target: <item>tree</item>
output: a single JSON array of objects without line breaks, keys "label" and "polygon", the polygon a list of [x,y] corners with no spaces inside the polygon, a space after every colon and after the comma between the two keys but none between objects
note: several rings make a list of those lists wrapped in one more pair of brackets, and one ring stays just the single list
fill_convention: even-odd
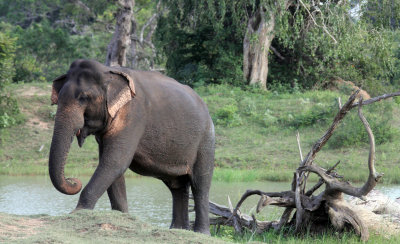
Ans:
[{"label": "tree", "polygon": [[[154,69],[155,57],[156,52],[155,47],[152,41],[153,34],[157,26],[157,18],[162,12],[161,1],[158,1],[156,5],[151,1],[141,0],[143,1],[138,1],[138,6],[134,14],[135,0],[125,0],[119,2],[120,7],[117,13],[117,23],[113,37],[108,47],[106,65],[114,66],[116,65],[127,66],[133,68]],[[139,20],[139,24],[135,14],[138,14]],[[137,13],[143,12],[142,16]]]},{"label": "tree", "polygon": [[[151,69],[151,70],[155,68],[155,60],[157,51],[152,39],[158,23],[157,22],[158,18],[163,12],[165,8],[162,8],[160,0],[155,4],[154,1],[149,1],[143,0],[138,2],[138,6],[139,10],[135,11],[140,19],[134,17],[133,24],[134,25],[131,37],[131,51],[128,56],[130,62],[129,67],[137,69]],[[141,16],[138,14],[142,12]]]},{"label": "tree", "polygon": [[116,21],[117,21],[114,34],[112,39],[108,47],[105,65],[109,66],[126,66],[126,55],[131,42],[132,20],[133,14],[133,10],[135,2],[134,0],[119,0],[118,3],[120,6],[117,13]]},{"label": "tree", "polygon": [[361,1],[359,0],[355,2],[361,7],[362,13],[362,17],[365,21],[369,22],[374,26],[380,28],[385,28],[394,30],[400,28],[400,2],[396,0],[375,0]]},{"label": "tree", "polygon": [[[298,87],[308,88],[321,87],[335,77],[351,80],[360,86],[377,90],[377,85],[393,76],[393,65],[396,59],[393,54],[393,41],[390,33],[377,31],[363,21],[354,21],[349,12],[350,4],[346,1],[278,0],[242,1],[227,0],[223,1],[198,1],[166,0],[164,5],[173,6],[160,20],[156,36],[158,46],[166,56],[166,67],[169,74],[182,82],[190,84],[203,81],[207,83],[257,84],[264,89],[278,84],[292,89]],[[382,49],[375,48],[380,41]]]},{"label": "tree", "polygon": [[[13,76],[15,72],[15,68],[13,66],[15,56],[16,44],[16,39],[11,37],[6,33],[0,33],[0,133],[2,128],[10,126],[20,121],[16,117],[19,113],[19,109],[16,100],[9,95],[5,93],[5,89],[12,81]],[[1,136],[0,138],[0,144],[1,142]]]},{"label": "tree", "polygon": [[[269,65],[268,57],[269,51],[271,47],[272,41],[275,36],[275,28],[277,15],[281,15],[283,10],[285,12],[289,5],[290,0],[260,3],[252,12],[251,16],[248,20],[247,28],[243,43],[243,71],[245,80],[251,85],[258,84],[262,89],[266,89],[266,85],[268,73],[268,63]],[[278,6],[275,4],[278,3]]]},{"label": "tree", "polygon": [[183,83],[193,85],[207,83],[222,83],[241,84],[243,79],[242,62],[244,29],[242,28],[244,15],[246,14],[244,1],[196,1],[166,0],[162,2],[167,9],[166,14],[160,16],[155,35],[155,42],[159,52],[165,56],[166,68],[168,74]]},{"label": "tree", "polygon": [[109,39],[110,34],[108,29],[114,19],[112,13],[115,13],[114,5],[107,0],[57,0],[53,1],[45,0],[41,1],[23,0],[8,1],[0,0],[0,32],[7,32],[12,38],[16,38],[16,49],[14,66],[16,70],[13,80],[15,82],[22,82],[43,81],[50,80],[66,70],[72,61],[79,58],[83,58],[96,59],[104,62],[105,54],[108,43],[104,41]]}]

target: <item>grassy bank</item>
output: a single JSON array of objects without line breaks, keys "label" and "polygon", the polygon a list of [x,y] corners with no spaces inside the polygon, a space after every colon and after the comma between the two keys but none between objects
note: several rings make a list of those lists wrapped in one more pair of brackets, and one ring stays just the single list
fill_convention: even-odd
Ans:
[{"label": "grassy bank", "polygon": [[225,243],[224,241],[193,232],[178,230],[171,230],[153,227],[143,222],[128,214],[125,214],[115,211],[98,212],[94,211],[82,211],[78,213],[62,216],[17,216],[0,213],[0,242],[3,243],[175,243]]},{"label": "grassy bank", "polygon": [[[245,232],[241,235],[234,234],[233,228],[229,227],[222,227],[218,233],[213,232],[211,236],[214,236],[230,242],[245,243],[260,243],[258,242],[267,243],[274,243],[297,244],[302,244],[317,243],[322,244],[335,243],[364,243],[353,233],[340,233],[333,231],[329,231],[325,233],[317,234],[313,234],[309,233],[304,236],[298,236],[293,233],[289,233],[277,232],[272,231],[261,234],[256,234],[250,231]],[[372,232],[368,241],[370,243],[398,243],[400,240],[400,236],[395,235],[393,236],[385,236],[380,234],[376,234]]]},{"label": "grassy bank", "polygon": [[[308,152],[312,144],[325,132],[337,111],[337,97],[341,97],[344,102],[348,96],[348,91],[313,91],[293,94],[274,92],[247,91],[223,85],[196,88],[198,92],[208,105],[216,127],[217,142],[215,180],[232,181],[247,181],[264,180],[283,181],[290,180],[299,162],[299,156],[295,134],[299,131],[304,155]],[[56,107],[50,105],[51,86],[47,83],[36,84],[13,84],[8,90],[17,97],[25,122],[19,125],[1,130],[0,167],[0,175],[38,175],[47,174],[47,164]],[[338,171],[346,180],[361,181],[366,179],[368,172],[366,165],[368,154],[368,140],[353,110],[351,115],[346,118],[330,141],[317,156],[316,162],[323,167],[328,167],[341,160]],[[377,171],[385,173],[384,183],[400,183],[400,165],[397,150],[400,146],[399,126],[400,122],[399,106],[394,99],[363,108],[374,131],[377,143],[376,158]],[[65,171],[68,176],[91,175],[96,167],[98,159],[97,144],[93,137],[89,137],[81,149],[75,141],[72,146]],[[129,177],[135,175],[128,172]]]},{"label": "grassy bank", "polygon": [[[124,214],[116,211],[80,211],[80,212],[68,215],[60,216],[34,215],[36,216],[19,216],[0,213],[0,242],[3,243],[172,243],[176,244],[185,243],[230,243],[234,242],[239,243],[257,243],[261,242],[276,243],[338,243],[338,238],[343,243],[362,243],[357,236],[351,233],[347,233],[341,234],[336,232],[332,232],[316,235],[309,234],[300,238],[294,234],[269,232],[262,234],[255,234],[249,231],[241,235],[235,235],[231,227],[222,227],[217,234],[212,226],[212,237],[210,237],[190,231],[176,230],[170,230],[163,228],[154,227],[128,214]],[[398,243],[400,240],[399,236],[390,236],[376,235],[372,231],[369,242],[372,243]]]}]

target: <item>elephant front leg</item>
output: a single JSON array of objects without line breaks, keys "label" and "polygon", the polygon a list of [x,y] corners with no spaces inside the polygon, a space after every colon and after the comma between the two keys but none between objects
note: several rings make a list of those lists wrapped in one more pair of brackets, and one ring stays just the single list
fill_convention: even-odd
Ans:
[{"label": "elephant front leg", "polygon": [[123,175],[113,182],[111,186],[107,189],[107,191],[111,205],[112,210],[117,210],[126,213],[128,212],[127,197],[126,192],[126,188],[124,176]]},{"label": "elephant front leg", "polygon": [[[113,195],[113,200],[110,199],[112,205],[114,204],[113,208],[115,207],[124,212],[123,210],[127,211],[126,202],[126,194],[124,199],[117,199],[117,196],[125,195],[122,193],[125,192],[125,188],[121,191],[120,187],[122,174],[125,172],[125,169],[110,169],[106,167],[99,165],[89,182],[86,186],[81,193],[77,206],[75,210],[86,209],[94,209],[95,205],[98,200],[104,193],[108,189],[113,189],[109,191],[111,191]],[[126,205],[124,210],[123,205]],[[113,183],[116,182],[116,185]]]},{"label": "elephant front leg", "polygon": [[[93,209],[97,201],[105,192],[107,190],[110,200],[112,208],[124,212],[128,212],[127,204],[125,183],[123,174],[130,164],[137,146],[137,141],[132,140],[132,141],[122,138],[117,138],[120,140],[113,138],[113,140],[104,140],[99,142],[100,155],[101,155],[99,164],[88,184],[86,186],[81,193],[76,209],[76,210],[83,209]],[[121,143],[122,140],[126,143]]]}]

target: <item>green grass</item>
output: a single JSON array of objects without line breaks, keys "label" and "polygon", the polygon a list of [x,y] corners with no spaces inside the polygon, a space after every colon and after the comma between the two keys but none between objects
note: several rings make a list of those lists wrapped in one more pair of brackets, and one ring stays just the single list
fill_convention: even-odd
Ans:
[{"label": "green grass", "polygon": [[[326,131],[338,109],[337,98],[341,97],[343,103],[347,100],[348,94],[329,91],[311,91],[294,94],[278,94],[273,92],[251,91],[244,91],[238,88],[222,85],[198,88],[197,91],[207,103],[216,125],[217,142],[216,155],[216,165],[221,170],[216,170],[215,179],[231,181],[236,178],[244,181],[251,180],[266,180],[281,181],[290,180],[300,161],[296,138],[296,130],[300,133],[303,155],[307,154],[314,142],[320,138]],[[371,125],[375,125],[373,119],[389,119],[387,126],[393,134],[386,141],[382,139],[376,150],[376,167],[379,172],[385,173],[383,183],[400,183],[400,165],[396,148],[400,147],[399,126],[400,122],[399,105],[390,99],[379,104],[365,107],[364,112]],[[331,140],[333,144],[328,144],[317,154],[316,163],[323,167],[328,167],[341,160],[338,170],[347,180],[356,181],[364,181],[369,173],[366,166],[369,146],[366,137],[357,136],[358,142],[349,144],[350,138],[336,137],[335,133]],[[342,126],[337,129],[337,134],[352,133],[355,127],[362,124],[354,118],[357,111],[353,110],[350,116],[345,118]],[[219,117],[221,108],[226,108],[224,112],[229,111],[235,115]],[[224,119],[229,118],[237,121],[230,124],[225,121],[217,122]],[[385,135],[381,131],[374,136],[380,138]],[[232,109],[235,105],[237,109]]]},{"label": "green grass", "polygon": [[[232,227],[228,227],[222,226],[217,233],[217,228],[211,228],[212,232],[212,236],[214,236],[228,242],[245,243],[254,242],[296,244],[303,244],[316,243],[320,244],[339,243],[364,243],[358,236],[353,233],[346,232],[342,233],[339,233],[332,230],[325,233],[315,234],[308,233],[303,236],[296,235],[290,231],[285,232],[283,231],[280,232],[270,231],[260,234],[255,233],[249,230],[240,235],[235,233]],[[380,235],[370,233],[370,237],[367,243],[372,243],[376,244],[381,243],[400,243],[400,236],[398,235],[387,237]]]},{"label": "green grass", "polygon": [[[76,213],[62,216],[50,216],[44,215],[22,216],[12,215],[0,213],[0,243],[175,243],[179,244],[184,243],[244,243],[257,243],[261,242],[270,243],[286,243],[290,244],[307,243],[363,243],[354,233],[339,233],[334,231],[330,231],[320,234],[313,234],[309,233],[302,236],[296,235],[290,231],[282,232],[277,232],[271,231],[260,234],[253,233],[249,230],[241,234],[235,234],[233,228],[222,226],[217,233],[215,226],[210,227],[212,236],[210,237],[190,231],[180,230],[170,230],[163,228],[154,227],[138,219],[131,215],[122,213],[117,211],[93,211],[83,210]],[[371,230],[369,243],[379,244],[382,243],[400,243],[400,235],[390,236],[386,237],[382,235],[373,234]]]},{"label": "green grass", "polygon": [[[341,97],[343,102],[347,101],[348,94],[329,91],[310,91],[292,94],[241,89],[225,85],[217,85],[197,88],[196,90],[207,104],[216,126],[216,169],[214,175],[214,180],[233,181],[257,181],[262,180],[287,181],[292,179],[293,172],[298,166],[300,159],[296,139],[296,130],[300,133],[303,155],[307,154],[314,142],[324,134],[337,110],[337,97]],[[1,145],[0,150],[0,175],[40,175],[47,174],[48,157],[52,134],[53,122],[56,106],[50,106],[51,85],[47,83],[33,83],[29,84],[14,84],[8,88],[8,92],[15,94],[26,122],[13,127],[0,130]],[[373,119],[388,118],[392,138],[381,141],[376,150],[376,171],[384,173],[383,182],[389,184],[400,183],[400,163],[398,157],[398,149],[400,145],[399,128],[400,120],[399,105],[392,100],[380,102],[388,105],[380,105],[368,106],[364,108],[367,119]],[[317,154],[316,163],[323,167],[328,167],[341,160],[338,171],[347,180],[358,182],[366,180],[367,175],[368,141],[360,137],[355,144],[344,144],[351,139],[334,135],[331,140],[335,145],[328,144]],[[97,144],[93,137],[89,137],[81,149],[74,140],[71,148],[66,166],[66,175],[70,177],[82,175],[91,175],[98,163],[98,155]],[[338,128],[338,134],[343,131],[347,134],[356,131],[353,127],[357,120],[346,118],[343,126]],[[128,176],[135,176],[132,172]]]}]

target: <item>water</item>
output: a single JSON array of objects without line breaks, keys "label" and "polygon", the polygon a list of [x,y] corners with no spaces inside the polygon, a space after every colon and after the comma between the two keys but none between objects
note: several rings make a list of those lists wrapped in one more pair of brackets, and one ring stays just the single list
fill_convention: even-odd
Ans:
[{"label": "water", "polygon": [[[58,192],[52,185],[48,176],[25,176],[21,177],[5,176],[0,176],[0,212],[22,215],[33,215],[37,214],[58,215],[66,214],[72,211],[75,207],[79,198],[79,194],[72,196],[65,195]],[[126,178],[129,213],[143,220],[157,226],[168,227],[171,221],[172,205],[172,200],[171,195],[167,187],[160,181],[156,179],[145,177],[138,178]],[[236,182],[232,183],[222,182],[213,182],[210,194],[210,200],[217,203],[228,206],[228,195],[234,205],[236,204],[244,192],[248,189],[257,189],[265,191],[279,191],[288,190],[291,185],[287,182]],[[393,198],[400,197],[400,185],[393,186],[383,186],[377,187],[383,192]],[[241,209],[245,213],[252,211],[259,200],[259,196],[251,196],[245,203]],[[95,210],[111,210],[110,205],[106,192],[99,200],[96,205]],[[277,218],[281,212],[282,208],[270,207],[263,211],[265,215],[273,218]],[[84,185],[88,182],[89,178],[81,178]],[[191,220],[195,216],[192,213]]]}]

